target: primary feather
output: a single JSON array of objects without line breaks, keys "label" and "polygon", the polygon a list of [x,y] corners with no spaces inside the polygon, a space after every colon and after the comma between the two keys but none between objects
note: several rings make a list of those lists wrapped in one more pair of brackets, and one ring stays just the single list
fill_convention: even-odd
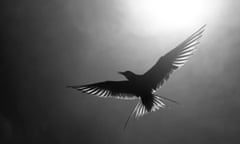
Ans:
[{"label": "primary feather", "polygon": [[101,82],[92,84],[77,86],[68,86],[70,87],[78,90],[83,92],[84,93],[93,95],[101,97],[106,97],[104,98],[110,97],[127,100],[137,99],[137,96],[135,95],[134,94],[133,88],[130,82],[128,81],[104,81],[106,82]]}]

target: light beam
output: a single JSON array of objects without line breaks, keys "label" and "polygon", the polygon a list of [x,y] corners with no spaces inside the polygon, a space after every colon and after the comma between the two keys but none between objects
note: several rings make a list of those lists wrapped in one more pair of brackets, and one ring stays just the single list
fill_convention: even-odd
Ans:
[{"label": "light beam", "polygon": [[204,0],[125,0],[125,14],[126,20],[125,24],[126,24],[128,28],[134,32],[149,35],[158,33],[160,31],[165,30],[167,31],[179,29],[186,29],[192,26],[198,26],[202,25],[206,23],[206,19],[211,13],[210,8],[212,4],[210,1]]}]

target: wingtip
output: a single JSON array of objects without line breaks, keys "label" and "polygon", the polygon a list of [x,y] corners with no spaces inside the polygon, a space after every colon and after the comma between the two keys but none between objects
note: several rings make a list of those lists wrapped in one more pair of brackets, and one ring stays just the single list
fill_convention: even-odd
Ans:
[{"label": "wingtip", "polygon": [[199,29],[204,31],[207,25],[208,24],[204,24],[204,25],[200,27],[201,28]]}]

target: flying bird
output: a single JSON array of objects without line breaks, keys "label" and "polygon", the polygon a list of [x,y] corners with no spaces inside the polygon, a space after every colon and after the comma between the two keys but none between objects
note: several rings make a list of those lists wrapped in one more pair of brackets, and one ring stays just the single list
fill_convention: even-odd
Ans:
[{"label": "flying bird", "polygon": [[130,117],[134,115],[136,119],[150,112],[153,112],[157,110],[166,106],[163,101],[166,100],[176,103],[178,103],[171,99],[161,96],[157,95],[156,92],[168,79],[170,75],[175,70],[179,68],[185,64],[196,49],[199,44],[199,41],[205,29],[205,25],[204,25],[184,41],[177,46],[169,52],[163,56],[159,58],[155,65],[143,74],[136,74],[130,71],[120,72],[118,73],[125,76],[126,80],[120,81],[106,81],[90,84],[74,86],[66,86],[78,90],[84,93],[106,98],[111,97],[128,100],[139,99],[139,101],[128,118],[125,124],[124,128],[126,127]]}]

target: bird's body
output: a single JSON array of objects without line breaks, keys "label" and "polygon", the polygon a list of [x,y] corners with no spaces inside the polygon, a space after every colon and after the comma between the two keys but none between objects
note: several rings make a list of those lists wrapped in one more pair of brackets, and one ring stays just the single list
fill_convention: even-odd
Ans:
[{"label": "bird's body", "polygon": [[135,74],[130,71],[122,72],[118,72],[123,75],[128,80],[120,81],[107,81],[91,84],[76,86],[69,86],[69,87],[82,91],[83,93],[95,95],[102,97],[113,97],[123,99],[140,99],[139,103],[136,106],[131,115],[135,114],[135,118],[140,117],[149,112],[152,112],[164,107],[165,105],[162,100],[168,100],[174,102],[176,102],[172,100],[158,95],[156,95],[156,91],[160,88],[169,77],[172,72],[178,68],[184,65],[188,59],[193,53],[199,43],[199,40],[201,37],[205,27],[205,25],[203,26],[175,48],[160,58],[154,66],[148,71],[141,75]]},{"label": "bird's body", "polygon": [[141,102],[149,113],[153,107],[154,102],[154,96],[153,91],[149,86],[146,80],[145,79],[144,75],[139,75],[132,73],[134,72],[127,71],[123,73],[121,73],[128,79],[127,83],[128,82],[130,86],[132,96],[133,95],[135,95],[140,98]]}]

